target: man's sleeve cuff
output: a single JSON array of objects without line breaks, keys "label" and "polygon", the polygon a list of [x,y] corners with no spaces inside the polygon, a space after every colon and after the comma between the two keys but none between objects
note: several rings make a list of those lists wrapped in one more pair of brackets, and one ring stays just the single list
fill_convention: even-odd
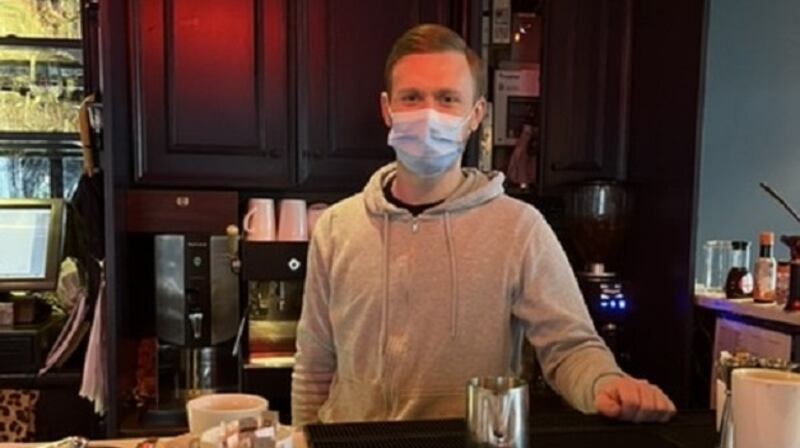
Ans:
[{"label": "man's sleeve cuff", "polygon": [[598,390],[600,390],[602,386],[616,379],[628,377],[625,373],[621,371],[613,371],[599,374],[595,379],[593,383],[592,389],[593,393],[593,401],[597,396]]}]

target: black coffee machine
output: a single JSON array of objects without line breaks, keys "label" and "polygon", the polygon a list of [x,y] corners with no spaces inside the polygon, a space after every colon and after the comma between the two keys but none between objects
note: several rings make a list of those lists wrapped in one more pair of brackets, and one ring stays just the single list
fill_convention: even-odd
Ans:
[{"label": "black coffee machine", "polygon": [[628,363],[630,357],[625,332],[625,323],[629,317],[633,305],[631,297],[626,293],[625,280],[618,270],[617,257],[627,228],[631,205],[631,200],[628,192],[622,184],[611,181],[591,181],[574,185],[567,193],[565,207],[568,229],[581,264],[576,270],[579,284],[597,329],[617,358],[618,362],[623,365]]},{"label": "black coffee machine", "polygon": [[240,319],[239,276],[232,270],[228,236],[175,234],[155,236],[156,332],[158,338],[156,411],[181,415],[185,410],[185,403],[196,396],[217,392],[236,391],[238,387],[238,358],[233,355],[233,346]]}]

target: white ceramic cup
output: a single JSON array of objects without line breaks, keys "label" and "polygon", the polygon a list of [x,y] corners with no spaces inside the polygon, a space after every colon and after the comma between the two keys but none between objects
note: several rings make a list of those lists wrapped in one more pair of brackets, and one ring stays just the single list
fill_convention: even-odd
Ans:
[{"label": "white ceramic cup", "polygon": [[195,435],[199,435],[223,422],[229,422],[249,417],[256,418],[268,409],[268,401],[260,396],[247,394],[229,393],[231,394],[214,394],[203,396],[190,400],[186,406],[190,432]]},{"label": "white ceramic cup", "polygon": [[299,199],[285,199],[280,201],[279,210],[278,241],[308,241],[307,220],[307,212],[306,201]]},{"label": "white ceramic cup", "polygon": [[273,200],[265,198],[255,198],[248,201],[248,211],[243,220],[243,227],[245,231],[247,240],[252,241],[271,241],[275,240],[275,209]]},{"label": "white ceramic cup", "polygon": [[313,234],[313,231],[316,223],[319,218],[328,206],[328,204],[322,203],[317,203],[309,205],[307,213],[307,220],[308,234],[310,238]]},{"label": "white ceramic cup", "polygon": [[744,368],[734,370],[732,376],[732,393],[734,436],[735,448],[800,447],[800,374],[773,370]]}]

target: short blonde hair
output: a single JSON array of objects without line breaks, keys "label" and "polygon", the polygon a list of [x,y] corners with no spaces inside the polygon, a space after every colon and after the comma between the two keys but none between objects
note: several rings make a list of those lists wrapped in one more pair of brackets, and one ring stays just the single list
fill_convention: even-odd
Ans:
[{"label": "short blonde hair", "polygon": [[469,66],[473,80],[475,101],[482,96],[485,83],[482,62],[480,58],[465,42],[458,34],[446,27],[436,24],[422,24],[409,29],[399,38],[395,42],[385,64],[385,83],[387,92],[391,94],[392,84],[392,73],[395,66],[402,57],[409,55],[453,51],[463,53]]}]

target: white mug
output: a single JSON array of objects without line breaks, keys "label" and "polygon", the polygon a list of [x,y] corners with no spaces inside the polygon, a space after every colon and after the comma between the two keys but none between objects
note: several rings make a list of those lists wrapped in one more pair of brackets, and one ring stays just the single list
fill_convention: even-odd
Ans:
[{"label": "white mug", "polygon": [[231,394],[213,394],[199,397],[191,400],[186,404],[187,414],[190,432],[194,435],[199,435],[223,422],[229,422],[250,417],[257,419],[262,413],[268,409],[268,401],[260,396],[247,394],[229,393]]},{"label": "white mug", "polygon": [[322,203],[317,203],[309,205],[307,213],[307,221],[308,233],[309,237],[313,235],[313,231],[316,223],[319,218],[328,206],[328,204]]},{"label": "white mug", "polygon": [[306,201],[299,199],[285,199],[280,201],[279,210],[278,241],[308,241]]},{"label": "white mug", "polygon": [[248,211],[243,220],[243,227],[246,233],[246,239],[250,241],[271,241],[275,240],[275,217],[274,202],[272,199],[260,198],[255,198],[249,200],[248,207]]},{"label": "white mug", "polygon": [[735,448],[800,447],[800,374],[776,370],[743,368],[734,370],[732,374],[732,391],[734,442]]}]

